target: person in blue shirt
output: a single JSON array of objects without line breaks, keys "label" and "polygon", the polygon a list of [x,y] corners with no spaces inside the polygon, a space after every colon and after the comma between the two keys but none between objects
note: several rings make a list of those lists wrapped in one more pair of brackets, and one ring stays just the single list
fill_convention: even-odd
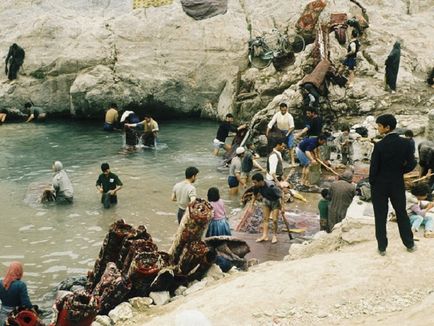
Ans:
[{"label": "person in blue shirt", "polygon": [[9,313],[15,308],[20,307],[32,308],[31,302],[29,298],[26,285],[21,279],[23,275],[23,266],[20,262],[14,261],[10,265],[7,271],[6,275],[0,282],[0,299],[1,303],[0,316],[0,325],[4,325],[6,319]]},{"label": "person in blue shirt", "polygon": [[300,183],[303,185],[309,185],[309,166],[312,164],[317,164],[320,156],[318,147],[326,143],[326,135],[322,134],[315,138],[306,138],[300,143],[296,149],[296,155],[300,163],[303,168],[302,173],[302,177]]}]

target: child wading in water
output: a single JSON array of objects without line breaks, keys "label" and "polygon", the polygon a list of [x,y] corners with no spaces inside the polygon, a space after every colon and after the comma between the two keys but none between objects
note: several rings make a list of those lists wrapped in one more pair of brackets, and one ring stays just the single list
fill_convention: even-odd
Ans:
[{"label": "child wading in water", "polygon": [[224,203],[220,196],[218,188],[213,187],[208,190],[207,196],[208,200],[213,208],[213,217],[209,225],[207,230],[206,237],[217,236],[225,236],[223,235],[230,236],[231,234],[230,227],[227,220],[225,210]]}]

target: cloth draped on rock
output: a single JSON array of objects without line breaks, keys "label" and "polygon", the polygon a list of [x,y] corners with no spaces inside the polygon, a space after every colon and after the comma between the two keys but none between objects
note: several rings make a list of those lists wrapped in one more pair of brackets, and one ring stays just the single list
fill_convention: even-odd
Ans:
[{"label": "cloth draped on rock", "polygon": [[93,292],[94,295],[99,297],[100,305],[99,314],[108,314],[108,312],[114,308],[123,301],[123,299],[127,296],[131,289],[132,285],[131,281],[123,276],[117,268],[115,263],[109,262],[106,266],[106,268],[99,282],[96,286]]},{"label": "cloth draped on rock", "polygon": [[308,3],[304,9],[303,12],[295,25],[297,32],[305,34],[312,34],[318,21],[319,16],[326,6],[327,5],[326,1],[322,0],[315,0]]},{"label": "cloth draped on rock", "polygon": [[338,180],[332,184],[329,191],[330,203],[328,213],[328,226],[330,231],[333,229],[334,225],[342,221],[346,216],[347,210],[351,203],[356,193],[354,185],[344,180]]},{"label": "cloth draped on rock", "polygon": [[136,230],[131,226],[127,224],[122,220],[119,220],[110,226],[109,232],[106,236],[100,251],[98,259],[96,260],[94,268],[92,272],[89,272],[89,289],[93,290],[100,279],[105,270],[107,263],[112,262],[117,262],[122,248],[124,239],[131,237],[136,235]]},{"label": "cloth draped on rock", "polygon": [[99,302],[98,298],[83,291],[76,291],[76,292],[68,294],[59,299],[55,304],[55,308],[58,312],[57,319],[53,325],[58,326],[73,326],[77,325],[84,326],[90,326],[94,320],[99,310]]},{"label": "cloth draped on rock", "polygon": [[226,14],[228,5],[228,0],[181,0],[182,7],[185,13],[196,20],[201,20],[209,18],[221,14]]},{"label": "cloth draped on rock", "polygon": [[396,89],[396,84],[398,73],[400,62],[400,44],[399,42],[395,42],[395,43],[392,50],[387,58],[385,62],[386,69],[385,70],[385,75],[386,83],[394,92]]},{"label": "cloth draped on rock", "polygon": [[46,326],[42,322],[37,311],[35,309],[31,308],[20,307],[12,310],[5,321],[4,325],[23,326],[29,325],[30,326]]},{"label": "cloth draped on rock", "polygon": [[304,77],[300,83],[300,85],[303,85],[309,83],[314,85],[317,89],[319,92],[322,88],[322,86],[326,77],[327,73],[329,70],[331,63],[327,60],[321,60],[316,66],[312,72]]}]

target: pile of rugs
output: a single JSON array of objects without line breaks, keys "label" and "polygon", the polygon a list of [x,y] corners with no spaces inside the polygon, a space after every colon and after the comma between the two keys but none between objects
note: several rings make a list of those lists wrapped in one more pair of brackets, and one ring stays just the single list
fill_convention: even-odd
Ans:
[{"label": "pile of rugs", "polygon": [[[188,208],[181,222],[172,244],[168,252],[159,251],[151,236],[143,225],[136,228],[130,225],[126,224],[124,220],[119,220],[110,226],[93,269],[88,275],[84,289],[66,293],[63,297],[58,298],[52,309],[56,312],[52,319],[51,326],[62,326],[77,325],[84,326],[91,325],[97,315],[106,314],[121,303],[133,297],[142,297],[149,296],[150,292],[167,291],[173,293],[180,286],[202,278],[214,262],[218,255],[224,255],[242,269],[246,267],[244,257],[249,251],[247,244],[241,240],[212,238],[208,244],[202,240],[212,216],[212,207],[206,200],[196,199]],[[74,281],[69,285],[74,286],[78,281]]]}]

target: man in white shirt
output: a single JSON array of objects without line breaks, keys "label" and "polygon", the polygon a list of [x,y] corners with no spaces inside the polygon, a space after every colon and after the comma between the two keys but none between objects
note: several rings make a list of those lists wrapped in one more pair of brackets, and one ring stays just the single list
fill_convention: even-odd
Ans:
[{"label": "man in white shirt", "polygon": [[266,180],[273,181],[277,184],[283,179],[283,162],[281,153],[285,148],[285,143],[283,139],[275,140],[275,145],[272,152],[269,156],[267,162],[267,169]]},{"label": "man in white shirt", "polygon": [[172,198],[171,196],[172,201],[176,201],[178,205],[178,210],[177,215],[178,223],[181,223],[182,218],[189,204],[195,201],[197,196],[196,189],[193,185],[197,178],[199,171],[196,167],[188,167],[185,171],[185,180],[177,183],[173,188],[172,193]]},{"label": "man in white shirt", "polygon": [[267,127],[266,134],[267,138],[269,137],[269,133],[272,128],[276,123],[276,128],[280,131],[281,135],[280,137],[285,137],[287,146],[290,152],[291,160],[291,164],[295,166],[294,143],[294,138],[293,134],[294,126],[294,120],[292,115],[288,112],[288,108],[286,102],[281,102],[279,105],[280,111],[275,114],[269,123]]}]

